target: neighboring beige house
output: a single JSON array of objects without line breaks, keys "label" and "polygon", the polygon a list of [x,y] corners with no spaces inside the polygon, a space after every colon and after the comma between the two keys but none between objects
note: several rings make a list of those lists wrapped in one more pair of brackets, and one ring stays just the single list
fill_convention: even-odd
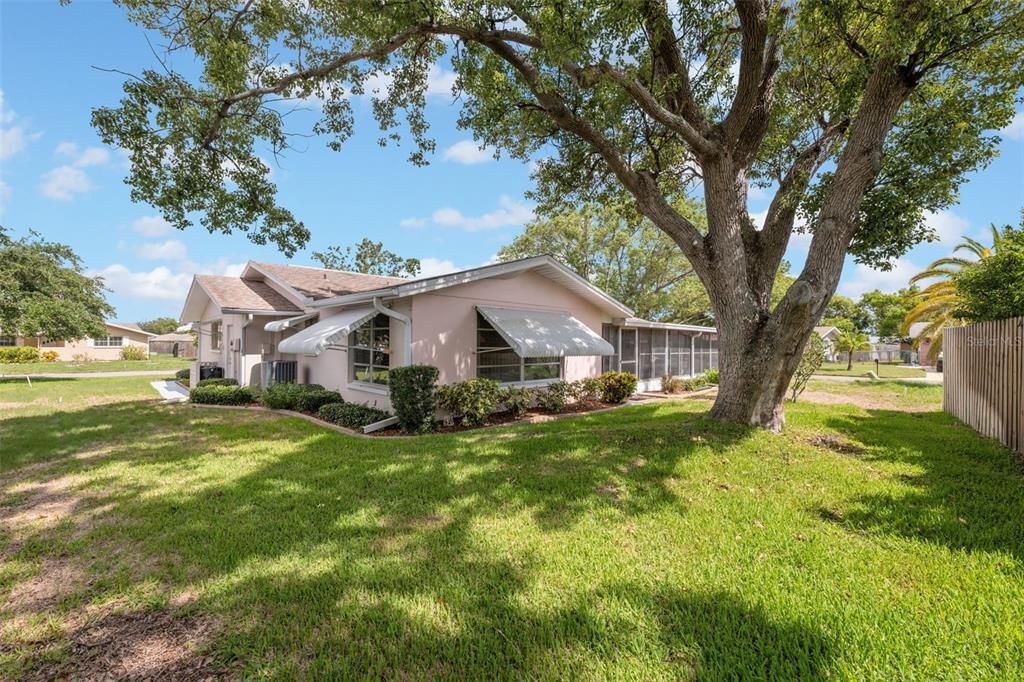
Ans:
[{"label": "neighboring beige house", "polygon": [[116,322],[105,322],[107,336],[64,341],[49,341],[45,337],[0,335],[0,346],[31,346],[39,348],[40,352],[53,351],[58,353],[58,360],[69,361],[78,359],[97,360],[111,360],[120,358],[121,347],[132,345],[143,347],[148,353],[149,339],[155,335],[139,328],[137,324]]},{"label": "neighboring beige house", "polygon": [[822,339],[825,345],[826,361],[831,362],[837,361],[835,347],[835,343],[841,332],[836,326],[817,326],[813,329]]},{"label": "neighboring beige house", "polygon": [[390,407],[387,378],[389,367],[423,363],[439,367],[441,384],[489,376],[505,384],[536,385],[593,376],[611,368],[634,372],[641,378],[641,389],[656,390],[664,373],[685,377],[718,366],[717,332],[713,328],[651,322],[635,318],[630,309],[549,256],[540,256],[432,277],[407,280],[302,266],[249,262],[239,277],[198,275],[194,278],[180,320],[198,332],[199,346],[192,379],[196,380],[201,366],[215,365],[244,385],[264,385],[277,381],[315,382],[340,391],[346,400]]}]

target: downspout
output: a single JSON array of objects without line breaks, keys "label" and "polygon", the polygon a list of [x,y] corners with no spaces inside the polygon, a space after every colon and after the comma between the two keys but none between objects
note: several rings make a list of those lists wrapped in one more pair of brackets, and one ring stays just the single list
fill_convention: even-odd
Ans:
[{"label": "downspout", "polygon": [[411,329],[411,320],[408,316],[404,315],[384,306],[379,297],[373,297],[372,302],[373,306],[376,311],[389,317],[398,320],[403,326],[403,361],[402,366],[411,365],[411,344],[412,340]]}]

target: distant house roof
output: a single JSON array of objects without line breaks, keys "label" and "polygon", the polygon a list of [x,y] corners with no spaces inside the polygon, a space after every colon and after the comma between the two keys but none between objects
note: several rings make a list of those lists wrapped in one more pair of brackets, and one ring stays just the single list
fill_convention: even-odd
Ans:
[{"label": "distant house roof", "polygon": [[923,322],[916,322],[910,325],[908,332],[908,335],[913,338],[917,338],[921,333],[930,323],[928,320]]},{"label": "distant house roof", "polygon": [[248,312],[302,312],[297,306],[264,282],[241,279],[237,277],[210,275],[196,275],[195,281],[218,307],[225,310]]},{"label": "distant house roof", "polygon": [[372,290],[406,282],[406,279],[373,275],[299,265],[285,265],[251,261],[249,265],[256,270],[286,285],[308,299],[315,300]]},{"label": "distant house roof", "polygon": [[150,336],[154,336],[156,335],[143,329],[136,323],[122,322],[109,322],[109,321],[104,324],[113,327],[128,330]]},{"label": "distant house roof", "polygon": [[823,338],[827,337],[833,332],[839,333],[840,331],[836,326],[817,326],[813,328],[817,334]]},{"label": "distant house roof", "polygon": [[191,342],[194,340],[192,335],[187,333],[175,333],[168,333],[157,335],[151,338],[150,341],[161,342]]}]

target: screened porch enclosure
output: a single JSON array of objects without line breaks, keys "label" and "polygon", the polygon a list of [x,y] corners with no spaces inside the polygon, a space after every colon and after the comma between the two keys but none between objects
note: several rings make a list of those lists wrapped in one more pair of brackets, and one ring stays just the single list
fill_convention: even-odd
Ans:
[{"label": "screened porch enclosure", "polygon": [[601,336],[615,348],[615,354],[603,357],[603,371],[615,370],[633,373],[642,381],[659,380],[664,376],[688,377],[719,367],[717,333],[713,331],[676,329],[669,327],[632,327],[604,323]]}]

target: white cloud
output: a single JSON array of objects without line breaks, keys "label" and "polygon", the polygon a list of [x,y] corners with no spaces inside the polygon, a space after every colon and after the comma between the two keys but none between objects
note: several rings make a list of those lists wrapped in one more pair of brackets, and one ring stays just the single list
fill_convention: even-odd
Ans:
[{"label": "white cloud", "polygon": [[192,279],[192,273],[176,272],[165,266],[160,266],[148,271],[135,272],[122,264],[114,264],[89,274],[103,276],[107,287],[117,294],[126,297],[184,301]]},{"label": "white cloud", "polygon": [[493,211],[477,216],[466,216],[456,209],[449,207],[439,209],[432,214],[432,221],[439,225],[460,228],[469,231],[478,231],[496,229],[509,226],[518,226],[530,221],[534,218],[533,209],[504,195],[499,198],[499,207]]},{"label": "white cloud", "polygon": [[448,161],[452,161],[466,165],[474,165],[488,162],[494,160],[493,153],[479,146],[473,140],[462,140],[448,147],[443,153],[443,160]]},{"label": "white cloud", "polygon": [[143,244],[137,251],[137,255],[141,258],[148,260],[183,260],[187,258],[187,247],[183,242],[173,239],[162,242],[152,242]]},{"label": "white cloud", "polygon": [[884,291],[893,291],[908,286],[910,278],[924,269],[904,258],[899,258],[895,263],[892,269],[888,271],[877,270],[863,264],[856,264],[851,277],[840,284],[839,291],[846,296],[857,298],[866,292],[878,289]]},{"label": "white cloud", "polygon": [[969,224],[966,219],[948,210],[941,210],[937,212],[925,211],[924,218],[926,225],[933,229],[938,237],[938,243],[948,246],[958,243],[967,231]]},{"label": "white cloud", "polygon": [[55,168],[43,175],[40,191],[47,197],[62,201],[69,201],[77,194],[86,192],[94,189],[94,185],[82,168],[93,166],[104,165],[109,162],[110,155],[106,149],[99,147],[91,147],[81,150],[74,142],[61,142],[55,149],[55,154],[69,158],[72,162]]},{"label": "white cloud", "polygon": [[42,133],[34,132],[29,132],[23,119],[15,126],[18,117],[14,111],[7,107],[2,89],[0,89],[0,125],[4,126],[0,128],[0,159],[10,158],[24,149],[27,143],[40,137]]},{"label": "white cloud", "polygon": [[175,228],[161,216],[144,216],[134,221],[131,226],[133,230],[146,237],[157,237],[171,232]]},{"label": "white cloud", "polygon": [[409,217],[411,218],[404,218],[399,221],[399,226],[407,228],[420,228],[426,226],[426,220],[422,218]]},{"label": "white cloud", "polygon": [[428,257],[420,260],[421,269],[418,277],[432,277],[458,271],[464,269],[456,264],[451,260]]},{"label": "white cloud", "polygon": [[92,190],[94,186],[88,177],[81,169],[66,165],[55,168],[43,175],[40,190],[44,195],[52,199],[63,201],[69,201],[74,198],[75,194],[82,193]]},{"label": "white cloud", "polygon": [[457,77],[455,73],[449,70],[443,69],[436,64],[432,64],[428,75],[427,92],[428,95],[451,96]]},{"label": "white cloud", "polygon": [[[805,252],[809,249],[813,236],[811,233],[803,232],[794,229],[791,234],[787,249]],[[768,209],[749,214],[751,219],[759,229],[763,228],[764,222],[766,220]],[[806,220],[798,213],[794,221],[794,228],[800,228],[806,226]]]},{"label": "white cloud", "polygon": [[202,266],[189,263],[187,267],[172,269],[166,266],[159,266],[147,271],[134,271],[122,264],[116,263],[99,270],[88,272],[90,276],[102,275],[106,284],[115,294],[126,297],[172,301],[183,303],[191,283],[193,276],[196,272],[234,276],[240,275],[246,263],[231,263],[224,259],[220,259],[214,264]]},{"label": "white cloud", "polygon": [[9,128],[0,128],[0,159],[6,159],[13,156],[25,148],[26,138],[24,129],[20,126],[14,126]]},{"label": "white cloud", "polygon": [[0,179],[0,216],[2,216],[6,208],[7,203],[9,202],[12,195],[12,191],[10,185]]},{"label": "white cloud", "polygon": [[1017,112],[1009,125],[999,131],[1002,137],[1017,141],[1024,140],[1024,112]]}]

